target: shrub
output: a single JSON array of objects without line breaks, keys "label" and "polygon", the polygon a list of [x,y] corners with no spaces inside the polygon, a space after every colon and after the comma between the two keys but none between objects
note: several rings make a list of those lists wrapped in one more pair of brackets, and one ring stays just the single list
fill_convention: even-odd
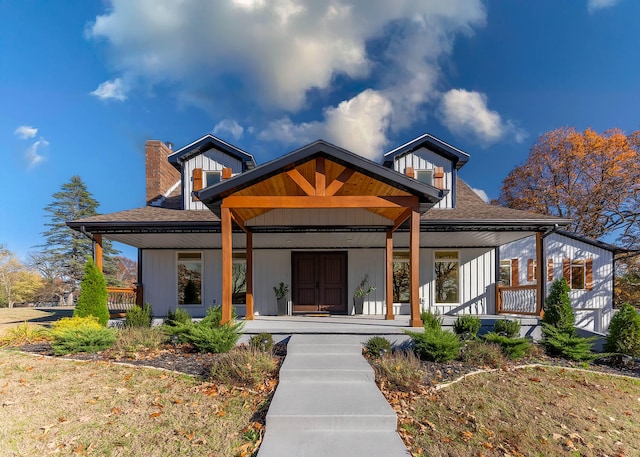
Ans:
[{"label": "shrub", "polygon": [[152,311],[150,303],[145,303],[142,307],[136,306],[129,310],[128,309],[124,324],[126,328],[127,327],[151,327],[152,319]]},{"label": "shrub", "polygon": [[494,332],[490,332],[483,336],[486,342],[497,344],[501,347],[502,351],[509,359],[514,360],[520,359],[526,356],[530,350],[531,344],[529,340],[525,338],[511,338]]},{"label": "shrub", "polygon": [[181,341],[191,343],[199,352],[206,353],[217,353],[228,352],[234,347],[241,335],[239,330],[243,323],[232,324],[228,324],[217,327],[212,327],[198,323],[190,326],[188,330],[180,335]]},{"label": "shrub", "polygon": [[480,317],[469,315],[464,315],[458,317],[454,323],[453,328],[454,332],[464,340],[472,339],[476,337],[481,325]]},{"label": "shrub", "polygon": [[274,343],[273,336],[269,333],[264,332],[251,336],[249,341],[249,345],[252,349],[259,350],[265,352],[269,352],[273,349]]},{"label": "shrub", "polygon": [[516,320],[500,319],[495,321],[493,331],[498,334],[509,338],[513,338],[519,336],[521,327],[520,321]]},{"label": "shrub", "polygon": [[550,325],[543,323],[543,338],[542,343],[549,354],[577,361],[586,361],[593,360],[596,356],[591,349],[596,337],[588,338],[581,337],[577,335],[574,328],[568,329],[559,329]]},{"label": "shrub", "polygon": [[276,373],[277,365],[271,354],[249,348],[250,349],[238,347],[234,350],[215,358],[211,367],[210,373],[212,379],[227,385],[234,385],[250,387],[254,387],[267,376],[274,376]]},{"label": "shrub", "polygon": [[443,320],[441,316],[440,316],[438,312],[433,313],[430,309],[426,311],[423,311],[420,315],[421,319],[423,323],[423,327],[426,329],[433,329],[440,328],[442,324]]},{"label": "shrub", "polygon": [[422,385],[422,380],[424,376],[420,361],[412,351],[397,351],[384,358],[378,358],[372,361],[372,365],[376,374],[376,377],[379,384],[385,383],[389,387],[401,391],[414,391]]},{"label": "shrub", "polygon": [[462,350],[459,357],[462,362],[477,366],[495,368],[502,368],[507,364],[507,360],[501,346],[496,343],[492,343],[480,340],[475,340],[467,343]]},{"label": "shrub", "polygon": [[609,334],[607,335],[606,342],[604,349],[607,352],[625,354],[635,357],[640,356],[640,316],[634,307],[627,303],[622,306],[617,312],[612,319],[609,328]]},{"label": "shrub", "polygon": [[38,326],[30,325],[26,321],[17,326],[9,329],[6,332],[0,339],[0,347],[5,346],[17,346],[47,340],[49,339],[46,329]]},{"label": "shrub", "polygon": [[554,281],[551,286],[550,291],[545,301],[543,323],[545,323],[559,329],[569,329],[574,330],[574,314],[568,294],[570,290],[565,278],[561,278]]},{"label": "shrub", "polygon": [[414,343],[414,351],[419,358],[437,362],[446,362],[455,359],[459,354],[461,347],[461,342],[457,335],[449,331],[439,327],[436,329],[427,329],[422,333],[405,331],[410,336]]},{"label": "shrub", "polygon": [[374,336],[366,341],[365,346],[366,352],[374,357],[381,357],[385,354],[391,354],[392,349],[391,344],[389,340],[383,337],[379,336]]},{"label": "shrub", "polygon": [[107,325],[109,318],[109,313],[107,305],[108,295],[105,277],[95,265],[92,259],[89,259],[85,265],[85,273],[81,282],[81,288],[76,307],[74,311],[74,316],[81,317],[85,317],[91,315],[97,317],[99,323],[103,326]]},{"label": "shrub", "polygon": [[184,324],[191,323],[191,316],[188,311],[182,308],[177,308],[175,311],[169,310],[163,324],[169,326],[175,326],[180,324]]},{"label": "shrub", "polygon": [[50,332],[54,334],[57,332],[62,332],[70,329],[85,328],[92,328],[99,329],[103,326],[98,322],[98,318],[92,315],[81,317],[73,316],[75,317],[66,317],[52,323],[52,328]]},{"label": "shrub", "polygon": [[[198,324],[214,327],[219,327],[222,319],[222,308],[219,304],[218,306],[208,308],[205,317]],[[237,314],[235,308],[232,308],[232,320],[235,320],[237,318]]]},{"label": "shrub", "polygon": [[162,348],[167,341],[167,337],[160,327],[126,327],[118,332],[110,354],[114,357],[122,356],[135,358],[137,353],[146,350],[158,350]]},{"label": "shrub", "polygon": [[85,352],[91,353],[101,351],[111,346],[116,339],[115,330],[102,327],[96,328],[88,326],[89,327],[80,327],[73,329],[70,328],[54,332],[54,340],[52,344],[52,350],[55,355],[65,355],[70,353]]}]

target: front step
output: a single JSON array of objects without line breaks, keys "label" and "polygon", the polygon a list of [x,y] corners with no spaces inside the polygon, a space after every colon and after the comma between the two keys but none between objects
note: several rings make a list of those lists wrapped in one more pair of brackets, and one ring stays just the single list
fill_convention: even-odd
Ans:
[{"label": "front step", "polygon": [[328,358],[326,354],[308,353],[297,353],[295,354],[288,354],[282,366],[280,374],[280,382],[291,381],[343,381],[347,382],[360,381],[365,381],[375,382],[375,375],[373,370],[369,363],[359,354],[333,354]]}]

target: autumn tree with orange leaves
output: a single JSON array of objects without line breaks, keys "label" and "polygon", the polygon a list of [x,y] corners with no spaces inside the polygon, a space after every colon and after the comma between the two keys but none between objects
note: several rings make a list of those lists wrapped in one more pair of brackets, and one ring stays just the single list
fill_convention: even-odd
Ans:
[{"label": "autumn tree with orange leaves", "polygon": [[559,128],[541,136],[531,149],[528,159],[509,173],[503,182],[498,203],[511,208],[527,210],[574,220],[568,229],[576,233],[597,239],[611,233],[620,233],[619,240],[626,245],[640,245],[640,203],[638,199],[640,188],[640,130],[628,135],[617,129],[608,130],[600,134],[591,129],[579,132],[572,128]]}]

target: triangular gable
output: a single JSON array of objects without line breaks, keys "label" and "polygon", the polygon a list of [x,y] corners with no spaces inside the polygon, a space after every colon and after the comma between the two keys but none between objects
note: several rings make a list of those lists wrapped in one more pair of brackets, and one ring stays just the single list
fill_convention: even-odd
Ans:
[{"label": "triangular gable", "polygon": [[279,206],[265,207],[259,201],[276,201],[290,203],[293,196],[302,206],[306,201],[310,208],[325,204],[331,198],[347,197],[340,200],[333,199],[337,204],[354,205],[358,197],[362,197],[363,207],[394,221],[406,210],[404,203],[393,206],[393,201],[404,202],[410,198],[417,202],[421,212],[427,211],[445,195],[444,191],[410,178],[348,151],[323,141],[318,141],[232,178],[197,192],[197,197],[215,213],[219,215],[221,202],[228,197],[251,199],[257,203],[253,208],[241,208],[239,216],[245,221]]},{"label": "triangular gable", "polygon": [[180,171],[182,163],[197,155],[202,154],[212,149],[216,149],[242,162],[243,166],[243,171],[251,169],[255,167],[255,161],[252,155],[210,134],[207,134],[201,138],[182,148],[168,156],[168,161],[176,168]]},{"label": "triangular gable", "polygon": [[384,165],[391,168],[395,159],[424,147],[452,161],[456,169],[459,169],[470,159],[468,154],[429,134],[425,134],[395,149],[384,154]]}]

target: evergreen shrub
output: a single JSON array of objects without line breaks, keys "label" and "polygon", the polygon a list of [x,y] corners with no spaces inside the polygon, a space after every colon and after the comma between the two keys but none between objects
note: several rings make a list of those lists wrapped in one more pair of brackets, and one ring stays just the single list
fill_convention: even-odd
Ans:
[{"label": "evergreen shrub", "polygon": [[137,305],[128,310],[126,316],[124,325],[127,327],[151,327],[152,319],[152,309],[150,303],[146,303],[141,307],[137,306]]},{"label": "evergreen shrub", "polygon": [[531,345],[530,341],[525,338],[511,338],[494,332],[490,332],[483,336],[485,341],[489,343],[498,344],[501,348],[504,354],[511,360],[517,360],[526,356],[529,352]]},{"label": "evergreen shrub", "polygon": [[77,317],[95,316],[102,326],[106,326],[109,319],[109,313],[107,305],[108,295],[106,281],[103,274],[95,265],[91,258],[86,262],[84,271],[85,273],[81,282],[80,292],[74,313],[73,315]]},{"label": "evergreen shrub", "polygon": [[609,326],[609,332],[604,349],[606,352],[630,355],[636,357],[640,356],[640,315],[633,306],[627,303],[620,308],[613,317]]},{"label": "evergreen shrub", "polygon": [[373,357],[381,357],[385,354],[391,354],[392,350],[391,344],[389,340],[381,336],[375,336],[365,341],[365,348],[367,353]]},{"label": "evergreen shrub", "polygon": [[498,334],[509,338],[513,338],[519,336],[521,327],[520,321],[517,320],[499,319],[495,321],[493,331]]},{"label": "evergreen shrub", "polygon": [[443,320],[441,316],[440,316],[438,312],[433,313],[430,309],[426,311],[423,311],[420,315],[421,319],[423,323],[423,327],[426,329],[433,329],[440,328],[442,324]]},{"label": "evergreen shrub", "polygon": [[458,317],[454,323],[453,328],[454,332],[463,340],[475,339],[480,328],[481,324],[480,318],[476,316],[468,315],[463,315]]},{"label": "evergreen shrub", "polygon": [[163,323],[168,326],[176,326],[180,324],[185,324],[190,323],[192,318],[188,311],[182,308],[177,308],[175,311],[169,310],[165,319]]},{"label": "evergreen shrub", "polygon": [[445,362],[450,361],[458,357],[462,345],[460,340],[456,334],[438,327],[433,329],[425,329],[423,333],[406,331],[413,341],[415,354],[422,359],[437,362]]},{"label": "evergreen shrub", "polygon": [[251,336],[249,340],[249,346],[253,349],[265,352],[269,352],[273,349],[274,343],[273,336],[269,333],[263,332],[258,334]]}]

